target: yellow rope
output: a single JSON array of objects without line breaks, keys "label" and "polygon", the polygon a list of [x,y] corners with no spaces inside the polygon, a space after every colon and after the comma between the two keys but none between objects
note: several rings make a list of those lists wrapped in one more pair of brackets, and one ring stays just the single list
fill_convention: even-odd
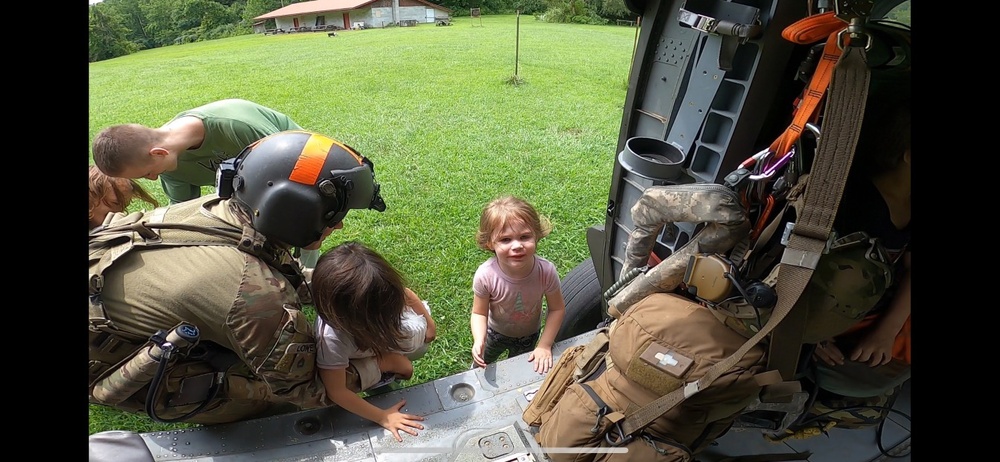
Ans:
[{"label": "yellow rope", "polygon": [[805,439],[825,434],[837,424],[834,420],[826,423],[823,427],[806,427],[793,431],[786,429],[784,435],[776,435],[778,436],[764,434],[765,439],[775,443],[782,442],[789,439]]}]

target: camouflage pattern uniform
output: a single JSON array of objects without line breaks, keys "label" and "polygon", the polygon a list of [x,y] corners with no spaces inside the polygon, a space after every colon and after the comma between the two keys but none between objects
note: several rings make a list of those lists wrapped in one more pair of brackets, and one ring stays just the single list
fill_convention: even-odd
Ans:
[{"label": "camouflage pattern uniform", "polygon": [[[200,329],[200,345],[216,345],[235,354],[237,360],[227,368],[222,386],[203,411],[182,421],[203,424],[223,423],[330,405],[315,368],[316,347],[312,327],[301,311],[295,288],[283,274],[256,256],[231,245],[187,245],[133,249],[103,271],[103,289],[100,296],[105,316],[118,334],[111,337],[131,340],[132,348],[101,348],[94,339],[94,318],[92,309],[90,357],[91,369],[91,402],[108,405],[127,411],[143,412],[148,385],[120,403],[103,403],[94,397],[93,381],[112,366],[135,351],[136,340],[143,341],[160,329],[168,330],[182,321],[192,324]],[[183,359],[169,370],[156,400],[155,413],[165,419],[175,418],[199,407],[209,392],[213,369],[206,361]],[[162,221],[167,224],[198,215],[215,217],[219,225],[246,231],[238,217],[231,213],[229,201],[211,195],[168,207]],[[170,229],[161,231],[165,241]]]},{"label": "camouflage pattern uniform", "polygon": [[651,293],[671,292],[681,284],[690,256],[702,253],[723,253],[729,250],[739,241],[745,238],[750,228],[746,213],[734,192],[725,186],[714,184],[661,185],[647,188],[631,210],[631,216],[636,228],[631,233],[627,244],[625,260],[619,277],[623,280],[632,270],[646,266],[657,237],[667,223],[683,222],[704,223],[703,227],[689,241],[647,272],[635,278],[609,301],[609,313],[621,313]]}]

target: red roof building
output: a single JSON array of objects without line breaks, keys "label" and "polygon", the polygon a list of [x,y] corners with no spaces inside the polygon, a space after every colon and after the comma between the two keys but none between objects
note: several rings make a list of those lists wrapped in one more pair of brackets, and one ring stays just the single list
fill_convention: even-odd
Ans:
[{"label": "red roof building", "polygon": [[431,23],[448,18],[451,10],[440,5],[421,0],[314,0],[291,4],[254,18],[255,22],[265,20],[274,19],[276,30],[287,32],[357,28],[382,27],[400,24]]}]

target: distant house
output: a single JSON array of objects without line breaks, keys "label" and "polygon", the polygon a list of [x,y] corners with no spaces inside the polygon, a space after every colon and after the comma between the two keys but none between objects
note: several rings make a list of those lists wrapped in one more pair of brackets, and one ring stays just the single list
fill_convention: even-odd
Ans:
[{"label": "distant house", "polygon": [[448,8],[422,0],[316,0],[291,4],[254,18],[254,23],[274,18],[277,29],[285,31],[300,31],[380,27],[403,23],[431,23],[448,18],[452,10]]}]

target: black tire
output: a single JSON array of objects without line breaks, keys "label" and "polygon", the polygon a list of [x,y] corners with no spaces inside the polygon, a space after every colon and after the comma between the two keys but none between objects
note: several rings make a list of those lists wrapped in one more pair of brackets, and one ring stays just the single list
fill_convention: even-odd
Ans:
[{"label": "black tire", "polygon": [[603,319],[605,315],[601,298],[602,294],[601,288],[592,259],[588,258],[571,270],[562,280],[561,287],[565,303],[565,315],[555,340],[560,341],[593,330]]}]

